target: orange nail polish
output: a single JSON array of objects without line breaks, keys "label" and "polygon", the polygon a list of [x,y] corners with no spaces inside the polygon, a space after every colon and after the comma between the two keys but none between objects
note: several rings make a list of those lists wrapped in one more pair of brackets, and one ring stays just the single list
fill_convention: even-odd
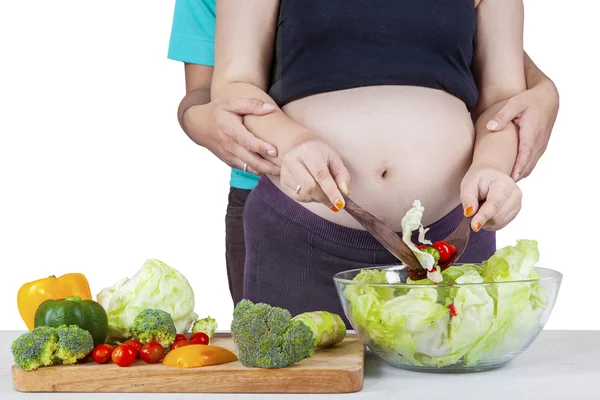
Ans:
[{"label": "orange nail polish", "polygon": [[334,212],[338,212],[339,211],[336,207],[332,206],[329,208]]},{"label": "orange nail polish", "polygon": [[472,215],[473,211],[473,207],[471,206],[467,206],[465,210],[465,216],[468,217]]},{"label": "orange nail polish", "polygon": [[343,201],[339,199],[338,198],[335,202],[335,207],[339,210],[343,209],[344,205]]},{"label": "orange nail polish", "polygon": [[481,223],[479,222],[478,221],[475,225],[475,232],[478,232],[481,228]]}]

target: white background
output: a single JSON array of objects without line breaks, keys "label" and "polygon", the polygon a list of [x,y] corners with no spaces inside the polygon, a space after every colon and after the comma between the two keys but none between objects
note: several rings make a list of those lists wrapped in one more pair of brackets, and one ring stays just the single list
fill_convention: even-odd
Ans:
[{"label": "white background", "polygon": [[[175,111],[184,92],[183,65],[166,59],[174,1],[111,0],[99,2],[66,1],[13,1],[0,2],[0,303],[3,308],[0,329],[24,329],[17,309],[16,294],[23,283],[52,274],[83,272],[88,278],[94,295],[123,277],[135,274],[146,258],[158,258],[182,272],[195,289],[197,314],[215,316],[225,329],[231,321],[232,304],[228,290],[224,257],[224,219],[230,170],[210,154],[192,143],[179,128]],[[544,71],[555,80],[561,94],[561,109],[550,145],[532,177],[523,181],[524,203],[522,214],[499,235],[499,246],[511,244],[520,237],[539,240],[543,265],[564,272],[564,283],[548,329],[600,329],[600,315],[597,304],[600,270],[597,228],[600,224],[596,194],[600,169],[600,116],[598,97],[600,90],[598,48],[600,7],[596,1],[526,0],[526,50]]]}]

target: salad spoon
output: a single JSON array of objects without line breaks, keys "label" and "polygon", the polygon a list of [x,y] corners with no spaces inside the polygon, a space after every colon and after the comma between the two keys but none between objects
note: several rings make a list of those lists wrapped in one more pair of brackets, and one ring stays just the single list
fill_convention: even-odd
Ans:
[{"label": "salad spoon", "polygon": [[372,235],[391,253],[405,265],[409,267],[415,272],[421,274],[426,272],[412,251],[397,234],[386,224],[358,205],[346,195],[343,195],[346,203],[344,209]]}]

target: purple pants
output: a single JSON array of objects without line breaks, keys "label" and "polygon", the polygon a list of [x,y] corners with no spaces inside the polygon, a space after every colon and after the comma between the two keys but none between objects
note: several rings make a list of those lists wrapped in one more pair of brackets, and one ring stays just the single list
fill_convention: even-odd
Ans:
[{"label": "purple pants", "polygon": [[[246,255],[244,274],[244,297],[254,302],[262,302],[287,309],[294,315],[304,312],[322,310],[333,312],[342,316],[348,328],[352,329],[344,314],[333,280],[335,274],[345,270],[396,264],[400,262],[366,231],[341,226],[321,218],[303,207],[283,193],[267,178],[263,177],[247,199],[243,214]],[[469,245],[459,262],[479,263],[488,258],[496,251],[495,232],[481,231],[471,234]],[[462,207],[460,205],[446,216],[429,226],[428,239],[434,241],[443,239],[457,227],[462,218]]]}]

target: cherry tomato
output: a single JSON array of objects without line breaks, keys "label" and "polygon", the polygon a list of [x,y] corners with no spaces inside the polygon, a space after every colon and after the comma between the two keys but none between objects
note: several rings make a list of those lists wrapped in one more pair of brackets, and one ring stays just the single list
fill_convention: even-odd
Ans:
[{"label": "cherry tomato", "polygon": [[423,250],[427,248],[429,246],[425,245],[419,245],[416,247],[420,250]]},{"label": "cherry tomato", "polygon": [[101,344],[97,346],[96,347],[92,352],[92,357],[95,362],[99,364],[103,364],[105,363],[111,359],[111,355],[113,351],[113,347],[107,344]]},{"label": "cherry tomato", "polygon": [[85,363],[91,358],[92,354],[92,352],[89,353],[77,362],[81,363]]},{"label": "cherry tomato", "polygon": [[208,345],[210,340],[209,339],[208,335],[203,332],[197,332],[190,337],[189,342],[192,344],[197,344]]},{"label": "cherry tomato", "polygon": [[192,344],[187,340],[181,340],[172,344],[170,349],[173,350],[179,347],[181,347],[186,346]]},{"label": "cherry tomato", "polygon": [[455,254],[457,252],[456,247],[450,244],[448,244],[448,245],[451,255]]},{"label": "cherry tomato", "polygon": [[175,338],[175,342],[182,340],[187,340],[187,338],[182,334],[176,334]]},{"label": "cherry tomato", "polygon": [[137,340],[133,339],[132,339],[125,341],[123,344],[131,346],[135,351],[137,359],[138,357],[139,359],[139,351],[141,350],[142,346],[141,342]]},{"label": "cherry tomato", "polygon": [[112,361],[116,364],[121,367],[126,367],[134,363],[136,358],[136,352],[134,348],[129,345],[121,344],[116,347],[113,351],[111,355]]},{"label": "cherry tomato", "polygon": [[163,358],[164,354],[164,348],[159,343],[155,342],[149,342],[142,346],[140,353],[140,358],[147,363],[157,363]]},{"label": "cherry tomato", "polygon": [[450,249],[447,243],[443,241],[439,241],[434,243],[433,243],[432,247],[436,249],[440,254],[440,258],[438,262],[443,263],[449,260],[451,256]]}]

